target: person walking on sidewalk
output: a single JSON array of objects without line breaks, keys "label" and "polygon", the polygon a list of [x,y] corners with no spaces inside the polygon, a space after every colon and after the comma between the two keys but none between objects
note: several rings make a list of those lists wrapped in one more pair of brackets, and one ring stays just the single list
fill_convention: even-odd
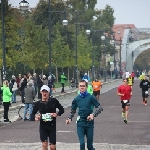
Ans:
[{"label": "person walking on sidewalk", "polygon": [[24,90],[27,85],[27,74],[24,74],[24,77],[22,82],[21,83],[20,92],[21,90],[21,98],[23,104],[24,102]]},{"label": "person walking on sidewalk", "polygon": [[38,75],[40,76],[37,78],[38,92],[38,99],[41,99],[42,97],[40,90],[43,85],[43,82],[42,75]]},{"label": "person walking on sidewalk", "polygon": [[131,86],[129,86],[126,78],[124,79],[123,80],[123,84],[119,86],[117,91],[117,95],[120,96],[121,101],[122,105],[122,117],[126,117],[124,119],[124,121],[127,125],[127,121],[129,113],[130,99],[132,95],[132,90]]},{"label": "person walking on sidewalk", "polygon": [[25,122],[27,119],[26,117],[27,113],[28,108],[29,110],[29,120],[31,120],[33,107],[33,101],[35,97],[35,91],[33,87],[31,86],[33,86],[33,82],[31,81],[30,80],[27,84],[27,87],[25,89],[25,105],[24,114],[24,118],[23,118]]},{"label": "person walking on sidewalk", "polygon": [[[40,137],[42,144],[42,150],[48,150],[48,139],[49,137],[50,149],[51,150],[56,150],[56,118],[57,116],[61,116],[64,112],[64,108],[63,107],[56,98],[50,97],[49,92],[50,94],[50,88],[48,86],[44,85],[41,88],[42,99],[41,100],[36,102],[33,108],[33,112],[32,113],[34,119],[35,117],[35,121],[41,120],[40,121],[40,125],[39,129],[40,133]],[[35,115],[38,111],[40,114],[36,116]],[[56,108],[60,109],[58,110],[60,111],[56,112]]]},{"label": "person walking on sidewalk", "polygon": [[150,87],[150,83],[147,78],[147,76],[144,76],[142,81],[140,83],[140,88],[142,89],[142,93],[143,101],[142,103],[145,105],[147,105],[147,99],[149,95],[148,94],[148,88]]},{"label": "person walking on sidewalk", "polygon": [[9,84],[10,91],[12,92],[12,103],[16,103],[16,93],[17,95],[16,91],[18,90],[16,79],[16,78],[13,74],[12,77],[12,78]]},{"label": "person walking on sidewalk", "polygon": [[[71,111],[67,120],[66,119],[66,124],[68,124],[72,121],[72,117],[73,119],[75,112],[76,114],[76,109],[78,108],[77,127],[77,133],[79,138],[80,144],[80,150],[85,150],[85,143],[84,138],[86,134],[87,140],[87,146],[88,150],[95,150],[95,148],[93,146],[93,139],[94,121],[94,117],[97,117],[101,112],[103,110],[100,104],[93,95],[89,94],[87,91],[87,83],[85,80],[81,80],[79,83],[80,94],[72,101],[71,110]],[[91,107],[92,105],[96,107],[96,109],[94,113]]]},{"label": "person walking on sidewalk", "polygon": [[3,99],[4,113],[4,122],[11,122],[8,118],[8,113],[11,99],[12,93],[11,93],[9,88],[9,84],[7,80],[6,79],[3,83],[3,87],[1,87],[1,89],[3,92]]},{"label": "person walking on sidewalk", "polygon": [[64,86],[65,82],[67,79],[65,75],[64,76],[64,71],[61,76],[61,82],[62,88],[61,93],[66,93],[64,90]]}]

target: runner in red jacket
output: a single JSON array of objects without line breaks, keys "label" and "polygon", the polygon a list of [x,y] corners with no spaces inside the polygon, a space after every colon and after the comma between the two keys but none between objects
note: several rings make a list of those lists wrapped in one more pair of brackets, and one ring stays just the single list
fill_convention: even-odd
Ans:
[{"label": "runner in red jacket", "polygon": [[127,120],[129,113],[130,99],[132,95],[132,90],[131,86],[128,85],[127,79],[123,79],[123,84],[119,86],[117,91],[117,95],[120,96],[121,101],[122,105],[122,117],[126,117],[124,119],[124,121],[127,125]]}]

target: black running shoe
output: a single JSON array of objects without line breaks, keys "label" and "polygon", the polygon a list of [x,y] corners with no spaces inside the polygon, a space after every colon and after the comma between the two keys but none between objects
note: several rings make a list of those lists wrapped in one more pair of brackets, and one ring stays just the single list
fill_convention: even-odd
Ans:
[{"label": "black running shoe", "polygon": [[127,120],[124,119],[124,123],[126,123],[127,125]]}]

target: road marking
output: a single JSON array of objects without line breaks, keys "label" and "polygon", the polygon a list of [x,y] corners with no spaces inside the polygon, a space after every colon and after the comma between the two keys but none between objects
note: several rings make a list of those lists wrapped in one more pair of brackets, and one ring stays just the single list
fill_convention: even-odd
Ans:
[{"label": "road marking", "polygon": [[56,131],[59,132],[65,132],[63,133],[67,132],[65,133],[72,132],[76,132],[74,131]]}]

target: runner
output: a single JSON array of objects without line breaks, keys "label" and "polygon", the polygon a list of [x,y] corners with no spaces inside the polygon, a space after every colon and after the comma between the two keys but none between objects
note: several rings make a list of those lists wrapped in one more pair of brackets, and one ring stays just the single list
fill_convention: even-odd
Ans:
[{"label": "runner", "polygon": [[143,102],[141,102],[145,105],[147,105],[147,99],[149,95],[148,94],[148,88],[150,87],[150,83],[147,78],[147,76],[144,76],[143,80],[140,82],[140,88],[142,88],[142,92]]},{"label": "runner", "polygon": [[102,86],[102,82],[97,79],[99,78],[96,78],[96,80],[92,82],[93,92],[94,97],[95,96],[98,101],[100,100],[100,90]]},{"label": "runner", "polygon": [[[95,148],[93,148],[93,137],[94,121],[94,117],[98,116],[98,114],[100,114],[103,109],[101,108],[100,104],[96,99],[96,98],[87,92],[87,82],[83,80],[81,80],[79,84],[80,94],[74,99],[72,103],[71,110],[70,114],[67,120],[66,119],[66,124],[68,124],[72,121],[72,117],[73,119],[75,112],[76,114],[76,109],[78,108],[77,127],[77,133],[79,138],[80,144],[80,150],[85,150],[85,144],[84,137],[86,134],[87,140],[87,146],[88,150],[95,150]],[[91,108],[91,107],[93,104],[96,108],[94,114]]]},{"label": "runner", "polygon": [[128,85],[131,86],[131,89],[133,84],[133,79],[131,75],[132,74],[129,74],[129,78],[127,78]]},{"label": "runner", "polygon": [[123,84],[118,87],[117,95],[121,97],[122,109],[122,117],[126,117],[124,119],[124,121],[127,125],[127,121],[129,113],[130,99],[132,95],[132,90],[131,86],[128,85],[127,79],[123,79]]},{"label": "runner", "polygon": [[[40,120],[40,130],[39,128],[40,133],[40,137],[42,144],[42,150],[48,150],[48,139],[49,137],[50,149],[51,150],[56,150],[56,118],[57,116],[61,116],[64,112],[64,109],[56,98],[51,98],[49,97],[50,89],[47,85],[43,85],[41,88],[42,99],[41,100],[36,102],[33,108],[33,110],[32,114],[36,121]],[[39,111],[40,114],[37,116],[34,115]],[[56,108],[60,109],[59,110],[56,114]]]}]

